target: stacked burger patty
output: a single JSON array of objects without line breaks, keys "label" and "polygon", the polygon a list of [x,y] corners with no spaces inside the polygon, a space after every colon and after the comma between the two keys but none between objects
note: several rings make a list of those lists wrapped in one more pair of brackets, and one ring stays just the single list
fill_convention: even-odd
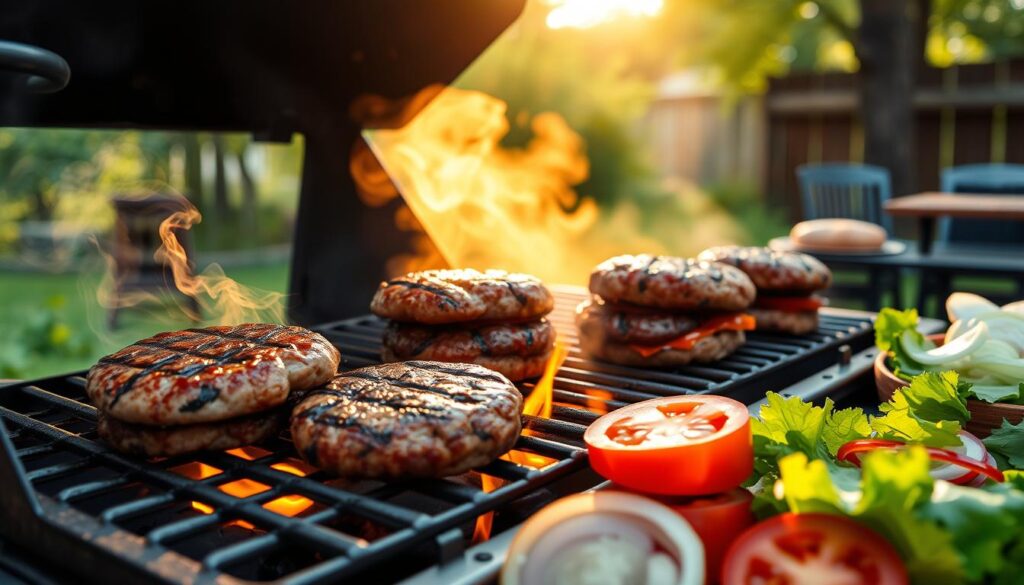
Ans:
[{"label": "stacked burger patty", "polygon": [[757,330],[804,334],[814,331],[818,328],[818,311],[824,301],[814,293],[831,285],[832,275],[828,267],[812,256],[795,252],[781,252],[761,247],[724,246],[707,249],[699,255],[702,260],[720,262],[734,266],[745,272],[757,287],[757,297],[748,311],[756,318]]},{"label": "stacked burger patty", "polygon": [[743,312],[755,297],[755,286],[744,272],[726,264],[667,256],[627,255],[612,258],[598,265],[590,276],[589,289],[593,296],[576,308],[581,348],[593,357],[619,364],[641,366],[668,366],[719,360],[736,350],[746,340],[743,331],[753,329],[754,319]]},{"label": "stacked burger patty", "polygon": [[553,296],[540,280],[532,276],[495,270],[481,272],[470,269],[417,271],[382,283],[370,304],[373,313],[390,321],[383,338],[382,360],[386,362],[418,360],[479,364],[498,372],[515,382],[542,374],[554,346],[555,330],[544,317],[554,308]]},{"label": "stacked burger patty", "polygon": [[169,456],[206,449],[228,449],[262,441],[277,432],[287,413],[281,408],[292,394],[325,384],[335,374],[341,355],[324,337],[302,328],[263,324],[248,324],[231,327],[214,327],[162,333],[139,341],[99,360],[87,375],[87,393],[99,412],[98,430],[101,437],[118,450],[150,456]]}]

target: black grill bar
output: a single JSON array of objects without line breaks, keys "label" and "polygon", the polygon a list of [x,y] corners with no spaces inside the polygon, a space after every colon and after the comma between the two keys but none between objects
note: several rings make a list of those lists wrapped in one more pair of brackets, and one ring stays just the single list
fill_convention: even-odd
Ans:
[{"label": "black grill bar", "polygon": [[[558,289],[556,310],[550,317],[570,353],[555,377],[550,418],[524,415],[524,431],[511,454],[460,478],[387,483],[338,481],[317,470],[300,477],[281,465],[299,463],[288,436],[276,438],[257,451],[201,453],[160,460],[145,460],[114,452],[96,438],[96,410],[86,399],[84,372],[21,383],[0,390],[0,416],[6,440],[0,464],[18,462],[26,468],[20,477],[0,477],[0,490],[19,490],[24,481],[42,506],[42,518],[17,505],[0,511],[0,534],[60,558],[85,560],[84,566],[111,567],[106,575],[89,574],[90,578],[142,575],[153,581],[232,582],[267,579],[284,583],[308,583],[352,578],[363,582],[392,580],[463,552],[478,516],[495,511],[500,519],[528,501],[534,506],[554,498],[561,484],[586,487],[597,480],[587,473],[582,437],[585,427],[605,412],[651,397],[713,392],[752,402],[763,396],[764,390],[786,386],[834,362],[842,344],[857,352],[871,344],[871,314],[824,310],[818,332],[802,337],[749,333],[747,344],[722,362],[665,370],[647,370],[593,361],[579,351],[572,310],[586,295],[579,289]],[[341,351],[344,370],[377,363],[384,322],[369,315],[318,327]],[[311,504],[303,514],[288,517],[267,508],[269,503],[287,497],[306,498]],[[233,496],[220,487],[242,481],[263,488],[245,497]],[[213,467],[208,478],[194,480],[179,473],[181,465]],[[482,490],[479,473],[495,479],[492,491]],[[539,469],[522,463],[531,455],[546,458]],[[200,513],[191,502],[209,506],[213,513]],[[530,382],[520,386],[526,396],[534,389]]]}]

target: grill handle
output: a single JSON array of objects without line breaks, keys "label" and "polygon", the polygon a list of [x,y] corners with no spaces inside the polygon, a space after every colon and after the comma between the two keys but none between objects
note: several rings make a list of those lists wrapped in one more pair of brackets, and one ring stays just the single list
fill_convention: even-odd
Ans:
[{"label": "grill handle", "polygon": [[0,70],[22,76],[17,82],[22,88],[34,93],[51,93],[59,91],[68,85],[70,78],[70,68],[66,61],[58,54],[36,46],[13,42],[0,40]]}]

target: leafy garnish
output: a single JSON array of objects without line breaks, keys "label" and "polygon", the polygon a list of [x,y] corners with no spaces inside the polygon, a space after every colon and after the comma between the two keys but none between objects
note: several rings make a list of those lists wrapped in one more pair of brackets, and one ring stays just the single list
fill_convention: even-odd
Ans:
[{"label": "leafy garnish", "polygon": [[964,422],[971,418],[959,391],[958,376],[955,372],[928,373],[915,376],[908,387],[897,390],[890,401],[879,406],[884,416],[871,418],[871,427],[879,437],[909,442],[918,442],[934,447],[959,446],[961,441],[958,435]]},{"label": "leafy garnish", "polygon": [[1024,388],[1024,384],[1012,385],[1003,385],[973,384],[968,387],[967,391],[968,395],[988,403],[1005,402],[1016,402],[1020,400]]},{"label": "leafy garnish", "polygon": [[983,440],[987,449],[998,457],[1003,457],[1013,468],[1024,469],[1024,421],[1014,425],[1003,419],[1001,426],[993,431],[990,436]]},{"label": "leafy garnish", "polygon": [[876,347],[889,354],[890,366],[896,376],[908,380],[926,370],[925,366],[917,362],[904,350],[901,338],[906,332],[917,345],[926,346],[931,343],[916,330],[919,320],[916,308],[903,311],[885,307],[879,314],[875,322]]},{"label": "leafy garnish", "polygon": [[878,451],[868,453],[863,459],[863,476],[858,487],[846,491],[833,484],[826,461],[809,460],[801,453],[788,456],[780,462],[782,499],[790,511],[829,513],[848,516],[867,525],[889,540],[906,563],[908,572],[915,583],[962,583],[962,562],[952,545],[953,537],[935,522],[917,517],[915,511],[929,501],[934,483],[928,472],[930,458],[922,448],[912,448],[896,452]]}]

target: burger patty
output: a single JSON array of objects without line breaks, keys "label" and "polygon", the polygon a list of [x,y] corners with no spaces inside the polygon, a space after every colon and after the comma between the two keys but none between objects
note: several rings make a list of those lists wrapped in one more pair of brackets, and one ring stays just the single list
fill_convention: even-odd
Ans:
[{"label": "burger patty", "polygon": [[668,256],[645,255],[614,257],[598,265],[591,274],[589,284],[590,291],[609,303],[626,303],[647,307],[674,310],[709,310],[732,311],[745,309],[755,297],[756,290],[752,282],[741,270],[729,265]]},{"label": "burger patty", "polygon": [[505,322],[540,319],[554,308],[554,298],[540,280],[532,276],[496,270],[481,272],[470,269],[454,270],[433,270],[411,273],[399,278],[381,283],[371,303],[371,311],[378,316],[398,321],[433,325],[479,321]]},{"label": "burger patty", "polygon": [[248,416],[209,423],[160,427],[145,426],[120,421],[100,411],[97,429],[100,437],[118,451],[151,457],[162,456],[167,457],[204,450],[224,450],[258,443],[273,437],[281,428],[286,414],[281,408]]},{"label": "burger patty", "polygon": [[654,310],[641,310],[605,304],[599,299],[592,298],[583,301],[576,309],[576,321],[581,335],[609,341],[647,345],[671,341],[695,329],[700,324],[697,318],[688,315]]},{"label": "burger patty", "polygon": [[601,360],[622,365],[646,367],[660,367],[681,366],[693,363],[706,363],[720,360],[731,354],[745,342],[745,334],[741,331],[724,330],[698,340],[692,349],[687,350],[667,348],[648,356],[642,355],[628,344],[604,340],[594,337],[580,336],[580,348],[586,353]]},{"label": "burger patty", "polygon": [[775,331],[801,335],[818,330],[819,319],[817,311],[805,311],[797,312],[758,308],[751,308],[746,311],[756,318],[756,329],[760,331]]},{"label": "burger patty", "polygon": [[523,399],[516,387],[502,375],[480,366],[423,361],[412,361],[367,367],[338,375],[325,388],[311,391],[292,412],[291,431],[298,452],[309,463],[344,477],[379,479],[396,479],[455,475],[489,462],[512,447],[521,431],[520,415]]},{"label": "burger patty", "polygon": [[555,335],[554,329],[547,320],[540,320],[523,323],[490,325],[477,328],[447,327],[429,327],[391,322],[385,330],[382,343],[401,359],[419,359],[452,362],[470,362],[479,356],[533,356],[548,353],[554,345]]},{"label": "burger patty", "polygon": [[87,377],[87,393],[98,409],[121,421],[153,425],[188,424],[223,420],[273,408],[286,400],[291,389],[305,389],[325,383],[334,373],[340,360],[337,350],[320,335],[302,328],[263,324],[249,324],[232,327],[215,327],[162,333],[139,341],[113,354],[103,357],[90,370]]},{"label": "burger patty", "polygon": [[831,284],[832,274],[828,267],[817,259],[809,255],[795,252],[780,252],[763,247],[722,246],[708,249],[700,254],[699,260],[719,262],[734,266],[745,272],[759,290],[797,294],[806,294],[813,291],[826,288]]}]

